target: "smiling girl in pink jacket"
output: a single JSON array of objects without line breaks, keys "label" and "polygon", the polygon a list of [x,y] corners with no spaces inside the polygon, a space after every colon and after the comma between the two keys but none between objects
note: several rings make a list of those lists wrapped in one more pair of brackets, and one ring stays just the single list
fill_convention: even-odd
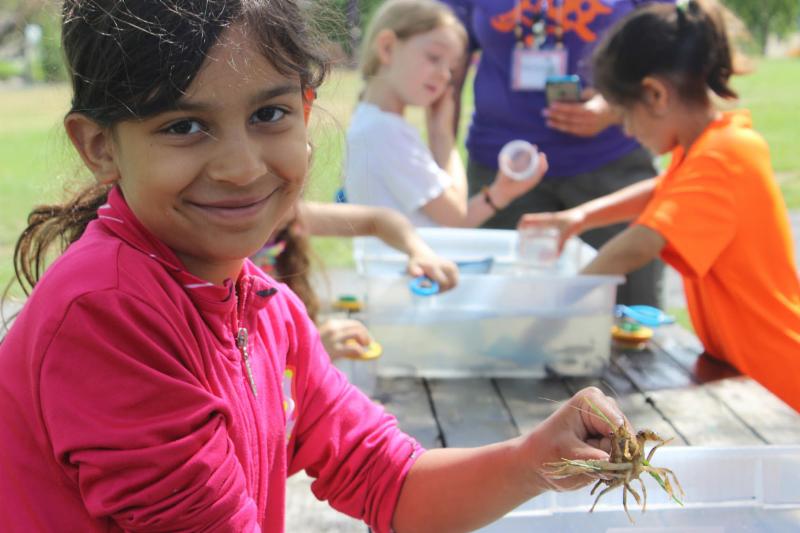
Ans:
[{"label": "smiling girl in pink jacket", "polygon": [[[66,204],[35,208],[14,255],[18,278],[35,288],[0,348],[0,531],[282,531],[286,477],[302,469],[314,477],[313,492],[339,510],[362,519],[377,532],[475,529],[542,491],[582,485],[585,480],[544,481],[541,464],[565,457],[605,459],[598,439],[610,428],[586,412],[587,398],[620,423],[621,413],[597,389],[584,390],[530,434],[487,447],[425,451],[397,428],[396,420],[354,388],[331,364],[299,299],[245,259],[259,249],[299,198],[308,168],[306,120],[314,92],[326,70],[296,1],[167,0],[134,2],[66,0],[63,6],[63,45],[75,95],[65,122],[66,132],[96,182]],[[47,248],[62,241],[70,246],[41,276]]]}]

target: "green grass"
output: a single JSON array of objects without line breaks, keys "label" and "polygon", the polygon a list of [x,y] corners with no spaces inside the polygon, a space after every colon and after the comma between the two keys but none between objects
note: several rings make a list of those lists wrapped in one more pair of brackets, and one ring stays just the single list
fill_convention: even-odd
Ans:
[{"label": "green grass", "polygon": [[67,146],[67,141],[60,123],[62,115],[68,109],[69,95],[65,86],[54,86],[27,89],[0,91],[0,196],[0,287],[4,287],[13,274],[12,264],[13,246],[24,226],[27,215],[33,205],[60,199],[65,176],[77,167],[77,163]]},{"label": "green grass", "polygon": [[694,331],[688,312],[686,308],[672,308],[668,310],[668,314],[673,316],[678,324],[689,331]]},{"label": "green grass", "polygon": [[[61,119],[68,108],[69,94],[66,85],[0,91],[0,223],[0,282],[3,286],[13,273],[11,263],[13,247],[31,207],[37,204],[60,199],[64,185],[80,178],[82,168],[63,134]],[[800,85],[800,60],[772,59],[761,61],[754,73],[737,79],[735,85],[742,95],[742,105],[752,110],[756,127],[765,136],[771,147],[774,166],[788,205],[794,209],[800,209],[800,150],[796,150],[797,126],[800,121],[800,106],[797,101],[797,89]],[[314,164],[306,192],[306,198],[331,202],[335,191],[341,184],[344,135],[362,85],[356,72],[335,71],[320,91],[310,127],[315,149]],[[350,239],[314,238],[314,248],[328,267],[350,265]],[[463,139],[472,109],[472,96],[469,92],[464,99],[461,134]],[[420,127],[425,123],[422,111],[414,110],[409,116],[410,121]],[[460,147],[464,156],[463,141]]]},{"label": "green grass", "polygon": [[771,149],[773,163],[777,178],[780,183],[787,205],[793,209],[800,209],[800,151],[797,147],[798,135],[798,124],[800,120],[800,103],[797,96],[800,85],[800,60],[795,58],[765,60],[755,63],[755,69],[753,73],[735,78],[734,87],[741,95],[741,105],[751,110],[755,128],[764,135]]}]

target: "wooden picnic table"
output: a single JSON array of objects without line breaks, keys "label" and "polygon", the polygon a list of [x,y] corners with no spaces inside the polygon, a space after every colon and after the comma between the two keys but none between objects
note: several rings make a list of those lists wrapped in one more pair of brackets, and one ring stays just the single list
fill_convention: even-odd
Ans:
[{"label": "wooden picnic table", "polygon": [[379,378],[373,397],[398,418],[401,428],[429,448],[478,446],[514,437],[530,430],[553,412],[561,402],[583,387],[594,385],[614,397],[635,428],[650,428],[665,438],[674,437],[673,445],[712,446],[753,446],[773,444],[800,444],[800,414],[752,379],[741,375],[729,366],[702,354],[702,347],[694,335],[678,325],[660,327],[646,349],[641,351],[613,348],[610,363],[603,374],[596,378],[549,378],[543,379],[509,378],[428,379],[424,378]]}]

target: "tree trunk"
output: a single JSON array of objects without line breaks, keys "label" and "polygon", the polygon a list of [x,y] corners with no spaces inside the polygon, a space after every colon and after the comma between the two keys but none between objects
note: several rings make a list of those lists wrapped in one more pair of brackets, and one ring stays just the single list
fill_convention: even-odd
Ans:
[{"label": "tree trunk", "polygon": [[762,55],[766,55],[767,48],[770,32],[771,22],[772,16],[768,14],[764,16],[764,17],[760,22],[758,30],[758,44]]},{"label": "tree trunk", "polygon": [[357,62],[358,50],[361,38],[360,17],[359,0],[348,0],[347,9],[347,21],[349,40],[349,53],[351,66],[355,66],[356,62]]}]

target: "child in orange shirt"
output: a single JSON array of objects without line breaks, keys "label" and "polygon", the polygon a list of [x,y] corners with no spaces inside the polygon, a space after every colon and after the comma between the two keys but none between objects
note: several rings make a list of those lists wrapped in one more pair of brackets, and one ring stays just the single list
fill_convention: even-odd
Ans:
[{"label": "child in orange shirt", "polygon": [[768,147],[762,137],[752,129],[748,111],[719,112],[709,98],[709,89],[722,98],[733,99],[738,95],[727,84],[734,67],[720,8],[691,0],[686,6],[654,5],[635,11],[609,34],[595,54],[595,82],[602,95],[620,111],[626,132],[659,155],[672,151],[672,162],[664,175],[559,213],[525,215],[519,227],[552,223],[562,228],[562,240],[589,229],[621,221],[635,221],[626,231],[607,243],[584,273],[624,275],[659,255],[682,274],[691,321],[708,354],[727,361],[768,388],[793,407],[800,411],[800,290],[786,208],[772,172]]}]

